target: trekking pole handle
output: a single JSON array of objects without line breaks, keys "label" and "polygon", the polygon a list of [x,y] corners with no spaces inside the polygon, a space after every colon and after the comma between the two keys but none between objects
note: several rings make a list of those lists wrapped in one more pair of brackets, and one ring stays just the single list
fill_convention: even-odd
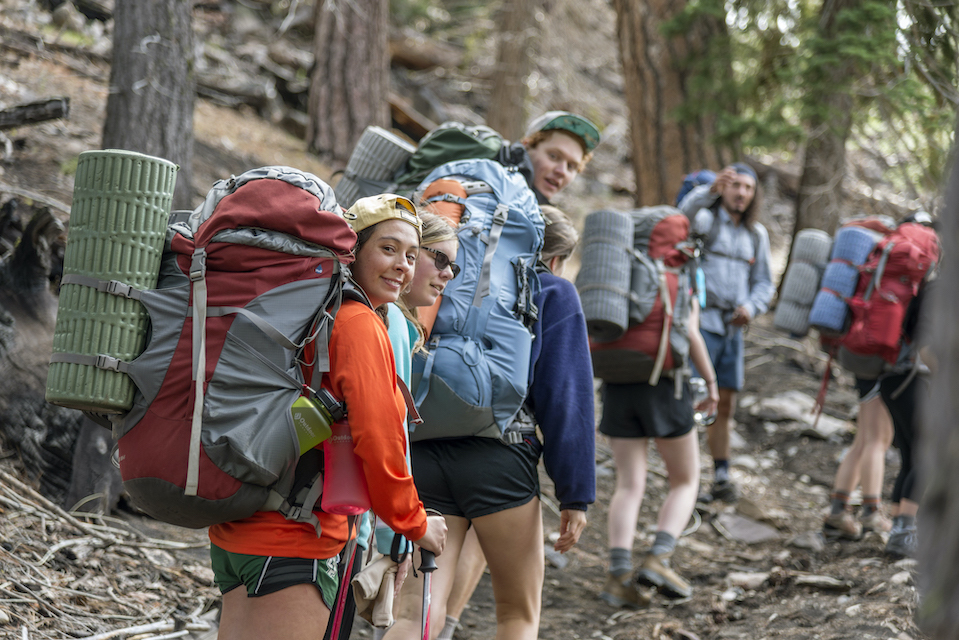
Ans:
[{"label": "trekking pole handle", "polygon": [[418,570],[426,573],[430,573],[438,568],[435,561],[435,555],[433,552],[429,551],[422,547],[420,547],[421,557],[421,564]]}]

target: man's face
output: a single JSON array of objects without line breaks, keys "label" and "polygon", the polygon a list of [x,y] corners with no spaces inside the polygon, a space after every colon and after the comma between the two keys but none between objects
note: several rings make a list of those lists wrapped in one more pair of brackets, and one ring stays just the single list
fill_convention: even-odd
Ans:
[{"label": "man's face", "polygon": [[548,201],[571,183],[578,173],[584,154],[582,147],[575,137],[562,131],[556,130],[547,138],[528,150],[533,166],[534,174],[533,185]]},{"label": "man's face", "polygon": [[736,173],[731,181],[724,189],[722,193],[722,206],[731,214],[742,215],[752,202],[755,195],[756,183],[755,179],[751,175],[740,173]]}]

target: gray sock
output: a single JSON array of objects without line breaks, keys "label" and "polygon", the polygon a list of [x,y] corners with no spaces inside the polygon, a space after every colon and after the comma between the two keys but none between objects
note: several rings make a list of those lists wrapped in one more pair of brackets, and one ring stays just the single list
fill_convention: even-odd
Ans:
[{"label": "gray sock", "polygon": [[650,550],[650,554],[660,556],[671,553],[674,549],[676,545],[676,538],[667,532],[663,531],[657,531],[653,544]]},{"label": "gray sock", "polygon": [[611,574],[618,577],[632,572],[631,550],[624,548],[611,548],[609,551],[609,570]]},{"label": "gray sock", "polygon": [[453,636],[459,620],[448,615],[447,614],[444,626],[437,638],[437,640],[452,640]]},{"label": "gray sock", "polygon": [[376,640],[382,640],[382,639],[388,630],[388,628],[383,628],[373,627],[373,639]]}]

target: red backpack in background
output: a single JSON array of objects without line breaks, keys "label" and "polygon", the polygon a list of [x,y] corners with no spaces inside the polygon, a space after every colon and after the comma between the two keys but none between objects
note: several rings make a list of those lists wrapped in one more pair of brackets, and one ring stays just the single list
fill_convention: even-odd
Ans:
[{"label": "red backpack in background", "polygon": [[[628,326],[619,338],[603,341],[591,329],[590,346],[595,376],[612,383],[647,382],[655,386],[663,373],[685,368],[689,351],[688,322],[692,299],[692,280],[695,270],[690,258],[696,255],[695,245],[689,241],[689,219],[674,207],[665,206],[640,208],[624,215],[632,218],[632,258],[628,292],[621,292],[629,298]],[[593,283],[587,281],[589,268],[582,268],[576,282],[587,318],[587,327],[592,328],[590,310],[597,306],[591,297],[604,297],[620,295],[616,289],[603,282]],[[619,252],[623,247],[610,244],[606,252],[588,252],[603,264],[609,259],[609,252]],[[589,234],[584,230],[584,267],[586,262],[585,238]],[[609,216],[612,212],[605,211],[590,215]],[[591,225],[589,216],[585,225]]]},{"label": "red backpack in background", "polygon": [[906,221],[880,240],[861,269],[855,293],[846,300],[850,311],[849,330],[835,341],[838,347],[837,358],[842,365],[857,376],[870,379],[877,377],[888,366],[896,363],[904,341],[902,331],[907,309],[927,276],[937,265],[940,255],[939,241],[934,230],[921,224]]}]

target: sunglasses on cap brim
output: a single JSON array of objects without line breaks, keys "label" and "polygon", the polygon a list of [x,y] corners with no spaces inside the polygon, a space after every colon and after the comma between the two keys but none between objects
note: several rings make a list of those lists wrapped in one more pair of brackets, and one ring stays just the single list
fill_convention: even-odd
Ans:
[{"label": "sunglasses on cap brim", "polygon": [[421,250],[429,252],[433,256],[434,264],[438,271],[444,271],[448,266],[451,270],[454,278],[457,277],[461,270],[461,268],[451,260],[447,254],[441,251],[434,249],[425,247],[421,247]]}]

